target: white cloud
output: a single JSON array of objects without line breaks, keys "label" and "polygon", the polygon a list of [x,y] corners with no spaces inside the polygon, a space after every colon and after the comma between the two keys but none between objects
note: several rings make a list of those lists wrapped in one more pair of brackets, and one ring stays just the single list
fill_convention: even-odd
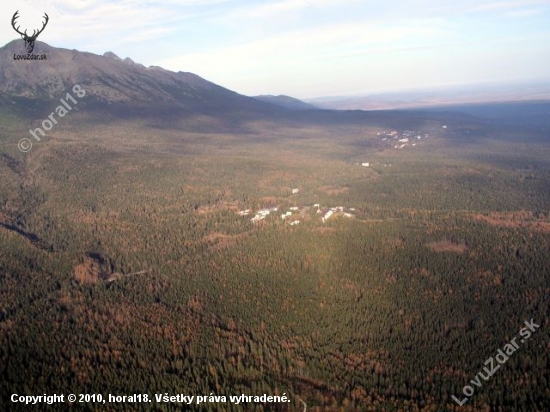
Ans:
[{"label": "white cloud", "polygon": [[271,19],[282,14],[294,13],[298,11],[305,11],[316,8],[336,7],[340,7],[358,2],[358,0],[281,0],[252,6],[246,6],[238,9],[224,17],[231,19],[254,18],[252,19],[265,18]]},{"label": "white cloud", "polygon": [[434,6],[434,10],[447,16],[469,14],[483,14],[485,15],[493,13],[520,12],[524,10],[530,10],[534,8],[542,8],[550,6],[550,0],[524,0],[502,1],[485,1],[465,0],[467,1],[448,3],[443,6],[438,5]]},{"label": "white cloud", "polygon": [[473,11],[498,10],[507,10],[515,8],[519,8],[528,7],[536,5],[549,5],[550,1],[544,0],[520,0],[515,1],[511,1],[491,2],[484,4],[480,4],[472,8]]},{"label": "white cloud", "polygon": [[[413,82],[428,76],[437,77],[461,76],[461,60],[482,56],[500,42],[508,48],[509,61],[499,61],[500,67],[517,67],[518,77],[525,68],[515,65],[517,51],[529,44],[540,53],[538,68],[548,63],[550,36],[548,25],[540,25],[540,16],[550,11],[550,0],[464,0],[460,2],[442,2],[438,0],[267,0],[260,1],[242,0],[46,0],[38,7],[29,0],[22,0],[15,6],[7,0],[0,0],[1,10],[20,9],[22,27],[40,27],[44,10],[51,16],[48,27],[39,39],[56,46],[100,53],[110,50],[144,64],[160,65],[173,70],[191,71],[228,87],[251,94],[268,92],[267,88],[278,87],[289,93],[296,90],[314,90],[316,86],[351,89],[365,78],[378,80],[380,86],[392,76]],[[0,25],[0,44],[18,37],[9,24]],[[515,17],[513,31],[509,23]],[[487,63],[482,70],[489,70]],[[529,24],[538,20],[538,25]]]},{"label": "white cloud", "polygon": [[310,75],[308,81],[327,82],[326,73],[332,72],[331,78],[338,77],[338,69],[345,75],[349,61],[344,60],[350,58],[361,66],[365,66],[363,60],[371,58],[377,59],[376,53],[404,50],[404,43],[407,50],[423,47],[430,43],[441,46],[438,39],[445,33],[443,21],[433,20],[413,21],[390,26],[359,23],[330,25],[308,30],[300,30],[274,35],[267,38],[225,48],[204,52],[183,54],[177,57],[163,60],[155,64],[174,70],[198,72],[205,77],[244,93],[254,94],[253,89],[258,89],[262,83],[268,88],[270,84],[282,84],[284,78],[291,82],[295,79]]},{"label": "white cloud", "polygon": [[505,13],[507,16],[514,17],[529,17],[539,15],[544,13],[544,9],[538,8],[533,8],[531,9],[525,9],[509,11]]},{"label": "white cloud", "polygon": [[[48,13],[50,20],[47,35],[50,43],[66,46],[68,42],[80,48],[84,48],[93,43],[102,43],[108,47],[114,43],[122,45],[127,41],[133,42],[137,39],[160,39],[168,33],[177,31],[182,21],[197,16],[194,7],[205,8],[210,5],[217,5],[226,3],[230,0],[162,0],[156,1],[138,0],[134,1],[128,0],[109,1],[105,0],[50,0],[43,2],[38,9],[36,3],[26,0],[15,6],[8,5],[6,0],[1,0],[0,6],[3,10],[20,9],[20,17],[19,21],[23,27],[32,27],[40,24],[40,19],[44,12]],[[14,38],[15,33],[9,25],[0,25],[0,37],[8,41]]]}]

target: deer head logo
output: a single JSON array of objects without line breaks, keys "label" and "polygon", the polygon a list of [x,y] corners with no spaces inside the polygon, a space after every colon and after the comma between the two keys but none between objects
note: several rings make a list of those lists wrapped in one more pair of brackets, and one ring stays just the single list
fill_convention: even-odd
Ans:
[{"label": "deer head logo", "polygon": [[34,48],[36,39],[46,26],[49,20],[48,14],[44,13],[45,22],[43,23],[43,27],[39,30],[34,30],[32,36],[27,36],[27,29],[24,33],[19,30],[19,25],[16,29],[15,23],[16,25],[16,20],[19,16],[18,15],[18,11],[12,16],[12,26],[17,33],[20,34],[24,41],[27,53],[32,53]]}]

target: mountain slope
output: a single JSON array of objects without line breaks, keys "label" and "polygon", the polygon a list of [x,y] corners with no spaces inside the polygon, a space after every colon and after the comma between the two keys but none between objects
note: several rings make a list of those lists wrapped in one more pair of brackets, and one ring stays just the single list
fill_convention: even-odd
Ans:
[{"label": "mountain slope", "polygon": [[306,103],[298,99],[289,96],[283,95],[273,96],[275,95],[260,95],[258,96],[254,96],[254,98],[259,100],[277,105],[288,109],[295,110],[308,110],[317,109],[319,108],[311,104]]},{"label": "mountain slope", "polygon": [[116,105],[136,107],[169,108],[181,108],[195,112],[230,111],[279,111],[280,107],[238,94],[206,80],[192,73],[180,72],[173,72],[153,66],[147,68],[128,59],[121,59],[113,53],[108,52],[101,56],[90,53],[53,47],[43,42],[36,42],[35,54],[47,54],[47,60],[35,61],[14,60],[13,55],[22,53],[22,40],[15,40],[0,48],[0,95],[30,99],[50,99],[62,97],[77,83],[86,90],[85,104]]}]

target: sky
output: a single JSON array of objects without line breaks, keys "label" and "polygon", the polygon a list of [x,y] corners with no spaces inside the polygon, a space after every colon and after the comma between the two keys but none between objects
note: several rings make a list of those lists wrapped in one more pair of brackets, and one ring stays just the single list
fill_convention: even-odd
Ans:
[{"label": "sky", "polygon": [[123,58],[127,57],[146,66],[154,65],[175,71],[191,72],[244,95],[284,94],[303,99],[326,96],[363,95],[392,91],[465,84],[550,80],[550,0],[463,0],[459,1],[423,0],[101,0],[58,0],[34,1],[0,0],[3,23],[0,27],[0,46],[18,37],[11,26],[11,16],[19,9],[21,28],[39,28],[44,11],[49,15],[49,24],[38,39],[53,46],[101,54],[111,51]]}]

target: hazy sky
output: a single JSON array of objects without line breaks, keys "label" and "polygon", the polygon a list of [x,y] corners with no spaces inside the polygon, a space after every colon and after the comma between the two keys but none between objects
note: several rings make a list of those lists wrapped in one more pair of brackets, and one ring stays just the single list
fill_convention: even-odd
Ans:
[{"label": "hazy sky", "polygon": [[41,14],[46,11],[50,18],[49,26],[38,38],[50,45],[100,54],[111,51],[145,65],[158,65],[174,71],[188,71],[243,94],[286,94],[301,98],[335,95],[360,94],[429,86],[496,81],[550,79],[550,0],[483,1],[479,0],[444,1],[440,0],[194,0],[49,0],[40,2],[0,0],[3,23],[0,27],[0,41],[2,45],[18,37],[10,25],[11,16],[19,8],[21,28],[40,27]]}]

